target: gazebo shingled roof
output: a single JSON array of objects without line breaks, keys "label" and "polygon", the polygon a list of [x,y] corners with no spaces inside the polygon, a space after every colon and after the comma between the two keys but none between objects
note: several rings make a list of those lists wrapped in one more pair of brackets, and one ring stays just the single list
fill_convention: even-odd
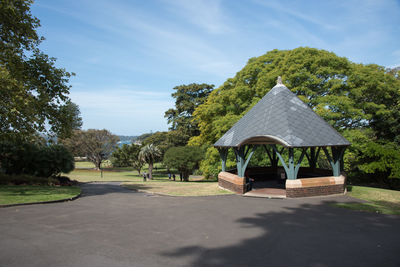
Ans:
[{"label": "gazebo shingled roof", "polygon": [[245,144],[280,144],[286,147],[292,148],[299,147],[309,147],[348,146],[351,144],[332,127],[319,116],[284,85],[280,81],[247,113],[229,130],[213,145],[216,147],[239,147]]}]

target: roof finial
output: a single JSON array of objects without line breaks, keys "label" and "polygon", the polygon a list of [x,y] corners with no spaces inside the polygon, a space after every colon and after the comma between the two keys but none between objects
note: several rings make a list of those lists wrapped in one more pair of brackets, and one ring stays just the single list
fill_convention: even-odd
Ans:
[{"label": "roof finial", "polygon": [[281,76],[278,76],[277,81],[277,85],[283,85]]}]

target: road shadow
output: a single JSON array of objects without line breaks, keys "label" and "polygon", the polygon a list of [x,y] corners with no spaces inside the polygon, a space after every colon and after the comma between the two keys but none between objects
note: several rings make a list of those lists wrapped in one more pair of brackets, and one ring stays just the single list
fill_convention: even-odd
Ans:
[{"label": "road shadow", "polygon": [[[176,258],[189,258],[193,259],[189,266],[381,266],[400,266],[400,258],[398,254],[400,250],[400,216],[393,216],[353,211],[331,206],[336,201],[323,201],[316,204],[300,204],[296,206],[282,208],[280,212],[274,212],[260,213],[255,216],[241,218],[234,222],[240,226],[240,231],[246,231],[256,228],[262,233],[254,238],[238,238],[236,243],[218,247],[212,247],[212,244],[187,246],[165,251],[161,256]],[[230,235],[244,236],[236,231]],[[237,212],[233,207],[232,212]]]},{"label": "road shadow", "polygon": [[87,183],[81,184],[82,193],[81,196],[82,197],[96,196],[110,194],[114,193],[131,194],[136,194],[139,192],[132,190],[130,190],[121,186],[120,187],[121,182],[95,182],[93,183]]}]

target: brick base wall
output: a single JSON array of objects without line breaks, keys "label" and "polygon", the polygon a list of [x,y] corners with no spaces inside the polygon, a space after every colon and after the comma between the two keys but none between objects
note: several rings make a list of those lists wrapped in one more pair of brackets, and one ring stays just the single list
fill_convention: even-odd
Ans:
[{"label": "brick base wall", "polygon": [[309,178],[293,180],[286,180],[286,196],[290,198],[302,197],[319,196],[329,195],[336,194],[343,194],[345,190],[345,176],[341,176],[337,177],[329,177]]},{"label": "brick base wall", "polygon": [[218,176],[218,185],[223,188],[229,190],[238,194],[243,194],[247,191],[246,190],[245,178],[239,177],[236,175],[231,173],[225,172],[220,172]]}]

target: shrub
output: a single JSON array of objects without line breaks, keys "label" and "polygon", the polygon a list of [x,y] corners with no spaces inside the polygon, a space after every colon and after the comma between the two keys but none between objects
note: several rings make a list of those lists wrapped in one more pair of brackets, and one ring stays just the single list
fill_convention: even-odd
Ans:
[{"label": "shrub", "polygon": [[9,175],[17,175],[24,174],[32,176],[45,177],[52,177],[60,175],[62,173],[68,173],[74,169],[74,159],[70,152],[61,145],[40,146],[38,145],[26,143],[19,144],[5,143],[0,143],[0,165],[3,172]]},{"label": "shrub", "polygon": [[64,176],[56,177],[39,177],[25,174],[15,175],[0,174],[0,185],[38,185],[61,186],[67,186],[76,185],[79,183],[78,182],[74,180],[70,180],[69,178]]}]

